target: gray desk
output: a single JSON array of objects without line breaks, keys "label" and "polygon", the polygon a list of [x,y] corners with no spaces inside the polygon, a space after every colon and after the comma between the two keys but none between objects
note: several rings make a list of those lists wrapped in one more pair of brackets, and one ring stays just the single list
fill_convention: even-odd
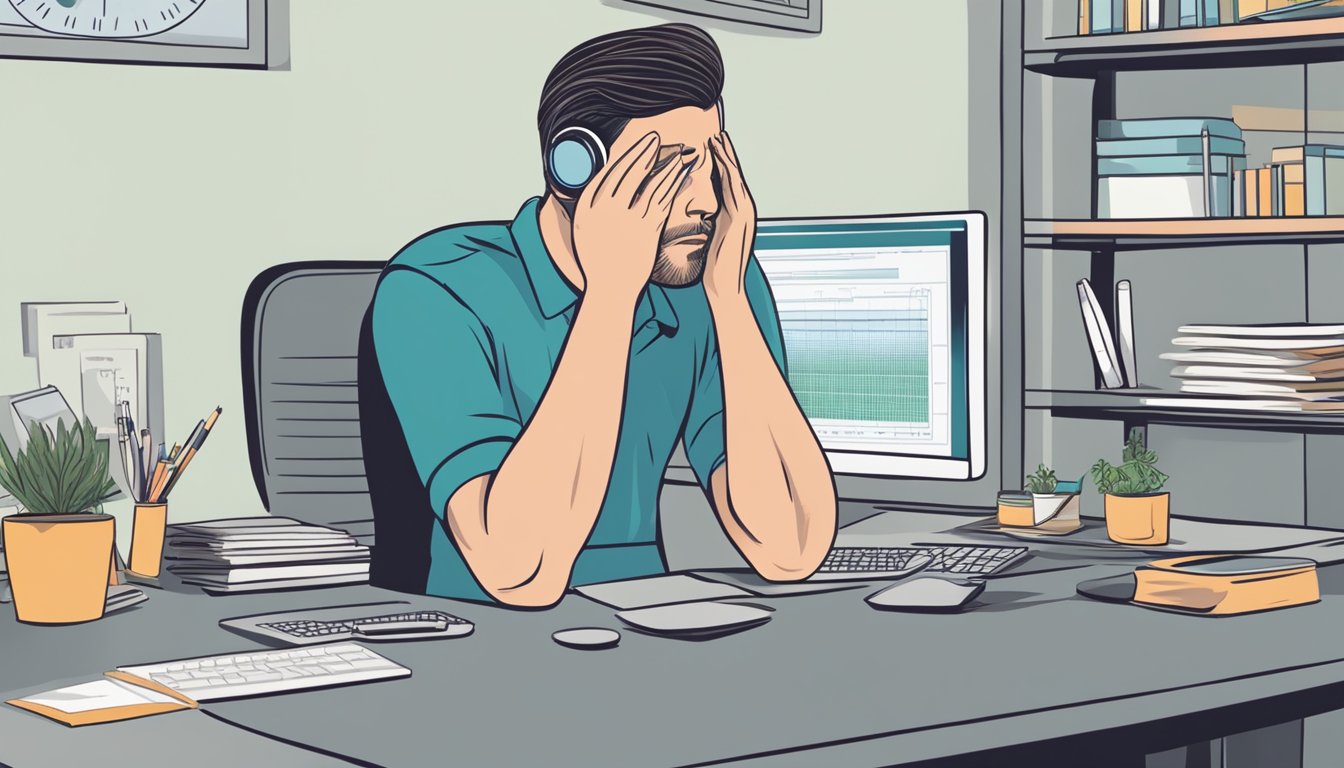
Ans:
[{"label": "gray desk", "polygon": [[[618,649],[584,653],[554,645],[550,632],[575,625],[620,627],[611,610],[572,594],[550,612],[520,612],[418,597],[416,604],[437,605],[477,622],[477,633],[460,640],[380,645],[378,650],[415,670],[411,679],[208,705],[210,724],[175,715],[72,730],[12,709],[0,715],[0,762],[25,767],[43,743],[66,755],[86,732],[91,756],[116,748],[144,750],[155,738],[178,755],[224,754],[249,748],[284,750],[284,765],[325,759],[305,746],[376,765],[795,766],[880,766],[1007,748],[1038,759],[1098,751],[1091,764],[1115,758],[1121,741],[1137,755],[1344,706],[1344,650],[1335,631],[1344,626],[1344,587],[1334,568],[1323,570],[1324,598],[1318,605],[1214,620],[1098,603],[1074,596],[1076,582],[1127,567],[1114,563],[993,579],[972,612],[952,615],[878,613],[862,603],[863,590],[773,599],[775,619],[761,628],[707,642],[684,642],[626,632]],[[153,591],[150,603],[92,624],[70,627],[19,626],[7,610],[0,618],[4,698],[92,676],[119,664],[243,650],[257,646],[216,627],[222,617],[263,611],[404,597],[366,586],[271,595],[216,597]],[[1061,567],[1070,563],[1041,557],[1036,567]],[[947,525],[930,515],[930,531]],[[21,735],[23,751],[8,747]]]}]

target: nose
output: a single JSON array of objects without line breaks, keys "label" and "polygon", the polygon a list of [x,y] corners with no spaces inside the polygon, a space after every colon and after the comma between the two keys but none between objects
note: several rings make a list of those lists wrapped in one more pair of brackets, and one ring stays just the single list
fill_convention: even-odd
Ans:
[{"label": "nose", "polygon": [[715,215],[719,209],[718,187],[714,182],[714,162],[707,149],[697,157],[697,164],[688,174],[679,196],[685,201],[685,212],[689,217],[707,219]]}]

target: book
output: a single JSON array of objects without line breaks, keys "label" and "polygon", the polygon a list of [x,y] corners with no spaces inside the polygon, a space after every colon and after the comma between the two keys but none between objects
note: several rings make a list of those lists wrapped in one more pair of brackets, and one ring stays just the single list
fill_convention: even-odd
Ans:
[{"label": "book", "polygon": [[[1229,175],[1213,174],[1210,180],[1211,190],[1206,190],[1204,176],[1200,174],[1185,175],[1121,176],[1098,177],[1098,214],[1100,218],[1151,219],[1178,218],[1201,218],[1209,216],[1229,216],[1232,208],[1231,182]],[[1208,210],[1210,195],[1214,204],[1213,211]]]},{"label": "book", "polygon": [[1344,397],[1344,387],[1338,381],[1328,382],[1294,383],[1246,382],[1229,380],[1203,379],[1188,379],[1182,382],[1181,391],[1202,394],[1282,398],[1315,401],[1336,400]]},{"label": "book", "polygon": [[1338,382],[1344,387],[1344,365],[1325,372],[1317,373],[1302,369],[1277,368],[1248,366],[1196,365],[1181,365],[1173,368],[1171,374],[1173,378],[1184,379],[1225,379],[1235,381],[1308,382]]},{"label": "book", "polygon": [[1133,317],[1132,288],[1129,280],[1122,280],[1117,283],[1115,308],[1117,321],[1117,347],[1123,375],[1126,386],[1133,387],[1139,386]]},{"label": "book", "polygon": [[1085,278],[1078,281],[1077,290],[1086,333],[1104,388],[1120,388],[1124,386],[1124,382],[1110,327],[1088,280]]},{"label": "book", "polygon": [[1195,27],[1200,25],[1202,15],[1201,11],[1201,7],[1203,0],[1179,0],[1180,14],[1180,27]]},{"label": "book", "polygon": [[[1099,157],[1096,166],[1097,174],[1103,176],[1152,175],[1178,175],[1203,173],[1205,169],[1205,157],[1201,154],[1189,154],[1187,155],[1163,155],[1126,157]],[[1244,165],[1244,158],[1239,155],[1214,154],[1209,155],[1209,173],[1225,176]]]},{"label": "book", "polygon": [[1142,31],[1144,27],[1144,4],[1143,0],[1124,0],[1125,6],[1125,20],[1124,31],[1129,32],[1135,32]]},{"label": "book", "polygon": [[1162,5],[1164,0],[1145,0],[1145,29],[1150,30],[1159,30],[1163,27],[1162,20]]},{"label": "book", "polygon": [[1237,4],[1238,0],[1218,0],[1218,24],[1229,24],[1237,23]]},{"label": "book", "polygon": [[1199,336],[1182,336],[1174,338],[1172,343],[1178,346],[1229,349],[1253,349],[1306,351],[1318,356],[1344,354],[1344,338],[1335,337],[1327,338],[1262,338]]},{"label": "book", "polygon": [[368,572],[361,573],[303,578],[286,578],[264,581],[228,584],[194,578],[183,579],[183,583],[192,586],[198,586],[208,594],[230,594],[252,592],[274,591],[292,589],[304,589],[316,587],[336,586],[368,583]]},{"label": "book", "polygon": [[1213,615],[1233,615],[1313,603],[1321,599],[1315,562],[1304,558],[1273,557],[1238,555],[1195,555],[1157,560],[1135,569],[1136,588],[1133,600],[1137,603]]},{"label": "book", "polygon": [[1096,139],[1134,139],[1180,137],[1189,137],[1200,138],[1202,131],[1208,129],[1209,136],[1242,139],[1242,130],[1233,120],[1224,118],[1181,117],[1183,118],[1110,119],[1098,121]]},{"label": "book", "polygon": [[287,579],[302,579],[367,574],[369,567],[368,561],[360,562],[313,563],[272,566],[253,566],[238,568],[225,565],[214,567],[195,565],[185,565],[171,568],[171,572],[185,580],[204,581],[219,585],[231,585]]},{"label": "book", "polygon": [[1344,324],[1304,323],[1271,323],[1269,324],[1191,324],[1178,327],[1178,333],[1192,335],[1231,336],[1251,338],[1339,338],[1344,337]]},{"label": "book", "polygon": [[1271,153],[1271,162],[1282,169],[1284,185],[1302,183],[1302,215],[1344,215],[1344,146],[1317,144],[1306,144],[1298,146],[1274,148]]},{"label": "book", "polygon": [[1280,412],[1344,412],[1344,400],[1316,401],[1304,401],[1288,399],[1221,397],[1164,397],[1142,398],[1140,403],[1144,406],[1166,408]]},{"label": "book", "polygon": [[179,554],[165,555],[165,560],[185,564],[216,565],[225,567],[316,562],[327,561],[368,561],[370,551],[364,547],[349,547],[336,549],[311,551],[305,550],[264,550],[260,553],[237,554],[233,553],[188,555]]},{"label": "book", "polygon": [[[1128,139],[1099,139],[1095,142],[1097,155],[1101,157],[1147,157],[1176,155],[1201,156],[1203,152],[1203,142],[1201,136],[1175,136],[1167,137]],[[1210,135],[1210,153],[1219,155],[1244,156],[1246,152],[1244,139]]]},{"label": "book", "polygon": [[1090,12],[1092,0],[1078,0],[1078,11],[1079,15],[1078,28],[1078,35],[1087,35],[1091,33]]}]

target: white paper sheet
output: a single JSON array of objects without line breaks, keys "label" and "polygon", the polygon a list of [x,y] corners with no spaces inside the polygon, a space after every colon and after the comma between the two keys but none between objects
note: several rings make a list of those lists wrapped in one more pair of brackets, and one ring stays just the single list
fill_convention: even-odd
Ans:
[{"label": "white paper sheet", "polygon": [[20,700],[53,708],[69,714],[133,705],[156,703],[176,703],[175,699],[151,690],[139,687],[110,678],[104,678],[99,680],[58,689],[25,697]]},{"label": "white paper sheet", "polygon": [[751,593],[730,585],[704,581],[684,574],[665,575],[574,587],[576,592],[597,602],[619,609],[628,609],[687,602],[750,597]]}]

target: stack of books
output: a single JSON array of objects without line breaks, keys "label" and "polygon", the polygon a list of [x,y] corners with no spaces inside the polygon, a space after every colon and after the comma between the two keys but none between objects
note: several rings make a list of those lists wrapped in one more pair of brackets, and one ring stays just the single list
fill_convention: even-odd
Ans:
[{"label": "stack of books", "polygon": [[1251,21],[1276,21],[1339,15],[1344,12],[1344,0],[1078,0],[1078,34],[1089,35],[1214,26]]},{"label": "stack of books", "polygon": [[1344,215],[1344,146],[1308,144],[1272,149],[1270,163],[1258,169],[1250,169],[1235,175],[1236,196],[1233,214],[1251,217]]},{"label": "stack of books", "polygon": [[369,550],[344,531],[305,523],[282,517],[251,517],[219,520],[169,526],[165,546],[166,569],[187,584],[199,586],[211,594],[302,588],[368,582]]},{"label": "stack of books", "polygon": [[1246,151],[1241,129],[1233,120],[1222,118],[1172,118],[1164,119],[1098,120],[1096,142],[1098,215],[1103,218],[1165,218],[1224,217],[1233,215],[1233,173],[1245,169]]},{"label": "stack of books", "polygon": [[1270,325],[1184,325],[1172,343],[1181,350],[1162,354],[1162,359],[1176,362],[1171,375],[1181,381],[1181,392],[1204,397],[1148,398],[1145,405],[1222,408],[1275,411],[1344,412],[1344,325],[1308,324],[1278,324]]}]

